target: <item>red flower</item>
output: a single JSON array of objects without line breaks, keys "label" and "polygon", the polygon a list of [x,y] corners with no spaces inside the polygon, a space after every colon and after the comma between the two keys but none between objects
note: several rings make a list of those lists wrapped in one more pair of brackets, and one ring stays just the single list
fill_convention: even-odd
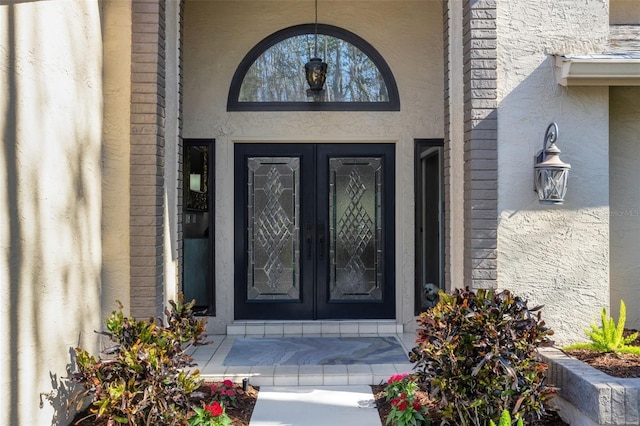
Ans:
[{"label": "red flower", "polygon": [[388,383],[393,383],[398,381],[402,381],[404,378],[408,376],[408,373],[404,373],[406,374],[401,374],[393,375],[388,379]]},{"label": "red flower", "polygon": [[233,387],[233,383],[232,381],[227,379],[223,381],[223,384],[228,387]]},{"label": "red flower", "polygon": [[216,401],[215,401],[210,405],[205,405],[205,410],[210,411],[211,415],[215,417],[219,416],[223,413],[223,409],[220,403]]},{"label": "red flower", "polygon": [[392,400],[391,405],[394,406],[398,405],[399,404],[401,400],[398,398],[396,398]]},{"label": "red flower", "polygon": [[231,389],[230,389],[225,392],[225,394],[228,396],[235,396],[235,391]]},{"label": "red flower", "polygon": [[422,408],[419,402],[417,402],[417,401],[413,403],[413,406],[414,410],[419,411],[417,412],[421,411],[421,407]]},{"label": "red flower", "polygon": [[399,380],[400,380],[399,375],[393,375],[388,379],[388,383],[393,383]]},{"label": "red flower", "polygon": [[409,405],[407,401],[402,401],[398,406],[398,410],[400,411],[404,411]]}]

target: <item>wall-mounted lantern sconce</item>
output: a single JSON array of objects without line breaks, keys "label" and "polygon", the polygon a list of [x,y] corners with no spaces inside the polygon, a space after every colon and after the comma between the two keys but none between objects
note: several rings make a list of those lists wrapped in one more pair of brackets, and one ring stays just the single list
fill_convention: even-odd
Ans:
[{"label": "wall-mounted lantern sconce", "polygon": [[322,94],[324,85],[326,80],[327,69],[328,65],[318,56],[318,37],[317,33],[318,15],[318,2],[315,0],[315,15],[314,38],[314,57],[309,60],[305,65],[305,76],[309,86],[307,92],[307,96],[317,98]]},{"label": "wall-mounted lantern sconce", "polygon": [[570,164],[565,163],[560,160],[559,155],[561,151],[555,144],[559,133],[557,124],[554,122],[547,127],[543,143],[543,149],[535,156],[534,174],[535,190],[538,194],[539,202],[543,204],[562,204],[566,193],[569,170],[571,168]]}]

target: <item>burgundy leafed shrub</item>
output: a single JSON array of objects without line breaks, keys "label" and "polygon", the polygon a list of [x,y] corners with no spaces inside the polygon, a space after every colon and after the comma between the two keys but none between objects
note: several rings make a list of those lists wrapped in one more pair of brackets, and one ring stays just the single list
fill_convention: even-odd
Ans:
[{"label": "burgundy leafed shrub", "polygon": [[554,334],[541,319],[541,306],[529,309],[526,301],[508,291],[496,292],[488,290],[479,290],[475,292],[468,290],[457,290],[451,294],[440,293],[440,303],[418,317],[417,344],[410,355],[419,376],[426,384],[432,398],[438,402],[440,413],[444,419],[458,425],[487,425],[491,419],[498,420],[504,409],[528,422],[541,417],[545,412],[545,404],[555,389],[545,385],[545,372],[548,366],[539,360],[536,354],[537,347],[550,345],[549,335]]},{"label": "burgundy leafed shrub", "polygon": [[147,321],[126,317],[122,311],[122,306],[106,319],[106,331],[100,333],[110,338],[115,344],[103,351],[104,357],[97,358],[80,348],[75,348],[77,369],[72,379],[82,387],[70,402],[80,409],[88,399],[91,403],[91,412],[97,423],[105,422],[110,425],[122,424],[137,425],[174,425],[183,424],[191,407],[189,396],[201,383],[198,370],[186,371],[185,367],[193,366],[192,359],[185,352],[187,344],[204,344],[205,332],[205,320],[195,319],[192,310],[194,302],[185,304],[181,294],[177,302],[170,301],[171,310],[166,310],[167,325],[152,319]]}]

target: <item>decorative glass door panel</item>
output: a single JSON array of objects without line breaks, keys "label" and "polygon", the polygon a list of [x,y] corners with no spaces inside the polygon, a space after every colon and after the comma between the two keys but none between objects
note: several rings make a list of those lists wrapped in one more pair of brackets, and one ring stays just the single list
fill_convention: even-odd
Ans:
[{"label": "decorative glass door panel", "polygon": [[247,232],[249,265],[247,271],[247,296],[249,300],[272,299],[300,300],[300,204],[299,200],[300,186],[299,173],[300,159],[295,157],[272,158],[268,157],[249,157],[248,162],[248,215]]},{"label": "decorative glass door panel", "polygon": [[308,319],[395,318],[395,296],[393,286],[395,270],[394,227],[394,144],[236,144],[235,149],[235,313],[236,319]]},{"label": "decorative glass door panel", "polygon": [[382,260],[384,248],[381,241],[382,233],[382,167],[380,158],[330,158],[329,163],[329,230],[330,250],[329,254],[330,282],[330,300],[381,300],[383,296]]}]

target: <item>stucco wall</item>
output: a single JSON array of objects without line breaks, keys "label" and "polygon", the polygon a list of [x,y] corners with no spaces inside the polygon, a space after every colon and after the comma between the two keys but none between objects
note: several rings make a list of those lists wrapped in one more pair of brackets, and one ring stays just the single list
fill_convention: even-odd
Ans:
[{"label": "stucco wall", "polygon": [[638,185],[640,181],[640,117],[640,87],[611,87],[610,92],[610,223],[611,241],[610,245],[611,273],[611,314],[618,320],[620,300],[624,300],[627,310],[627,327],[640,329],[640,189]]},{"label": "stucco wall", "polygon": [[130,142],[131,80],[131,0],[111,0],[103,3],[102,12],[102,31],[104,43],[103,76],[103,107],[104,113],[102,161],[102,244],[103,256],[101,297],[103,312],[109,313],[117,307],[116,299],[123,303],[125,312],[129,312],[130,240],[129,220],[130,208],[129,196],[130,180]]},{"label": "stucco wall", "polygon": [[[499,180],[498,278],[500,288],[509,288],[526,297],[531,305],[544,304],[543,316],[556,333],[556,342],[561,343],[584,338],[583,330],[598,314],[600,309],[609,305],[609,278],[608,87],[561,87],[556,83],[552,53],[603,52],[608,35],[608,2],[604,0],[587,0],[556,2],[524,0],[511,0],[498,2],[498,68],[499,94],[498,132]],[[533,188],[533,155],[541,149],[546,126],[554,120],[560,128],[558,145],[562,152],[561,158],[572,165],[566,202],[561,206],[547,206],[539,204]],[[562,7],[571,5],[571,13],[564,13]]]},{"label": "stucco wall", "polygon": [[413,225],[413,138],[443,138],[443,113],[442,4],[438,1],[377,1],[374,8],[369,1],[324,1],[319,3],[319,22],[339,26],[357,34],[373,45],[388,63],[398,84],[401,103],[401,112],[325,112],[321,113],[289,112],[226,112],[227,95],[232,76],[243,57],[253,46],[275,31],[294,25],[311,22],[314,18],[313,3],[296,1],[244,2],[231,1],[187,2],[185,10],[184,115],[184,138],[216,138],[216,273],[217,317],[209,320],[221,329],[222,324],[233,320],[233,143],[244,141],[297,141],[301,142],[380,141],[396,143],[397,196],[396,219],[396,265],[398,322],[412,323],[413,315],[414,244]]},{"label": "stucco wall", "polygon": [[61,407],[67,392],[63,380],[71,360],[70,349],[79,345],[94,350],[98,349],[97,340],[92,330],[100,328],[101,225],[102,75],[102,49],[99,1],[53,1],[0,2],[0,132],[4,144],[0,154],[0,325],[0,425],[28,425],[65,424],[65,412]]}]

